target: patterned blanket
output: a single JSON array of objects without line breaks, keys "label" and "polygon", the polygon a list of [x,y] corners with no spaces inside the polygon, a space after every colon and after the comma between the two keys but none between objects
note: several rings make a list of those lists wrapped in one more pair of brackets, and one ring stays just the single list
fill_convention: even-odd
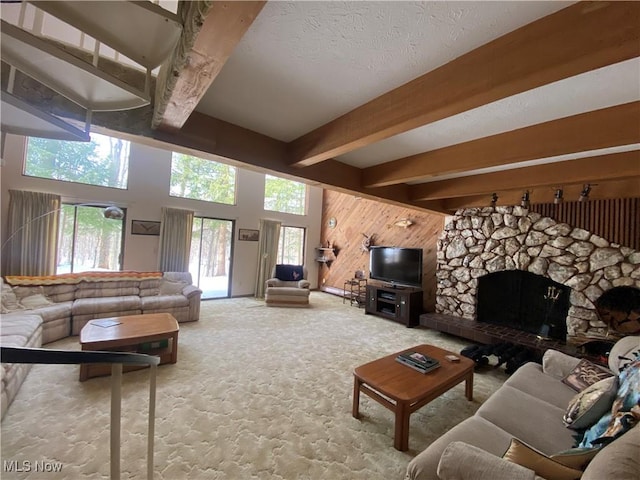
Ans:
[{"label": "patterned blanket", "polygon": [[161,278],[163,277],[163,272],[148,272],[126,271],[101,271],[99,272],[84,272],[63,274],[46,276],[5,276],[5,282],[10,285],[15,286],[49,285],[70,284],[77,284],[82,281],[89,282],[101,282],[131,280],[143,280]]}]

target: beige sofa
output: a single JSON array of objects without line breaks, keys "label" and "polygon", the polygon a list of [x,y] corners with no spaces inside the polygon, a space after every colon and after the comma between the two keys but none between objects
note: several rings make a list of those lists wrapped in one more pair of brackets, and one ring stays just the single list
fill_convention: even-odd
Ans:
[{"label": "beige sofa", "polygon": [[[578,364],[579,359],[549,349],[544,355],[543,364],[529,363],[518,369],[478,410],[475,415],[454,427],[438,439],[409,463],[405,480],[501,480],[531,480],[544,478],[536,475],[534,471],[502,458],[514,437],[546,455],[553,455],[572,448],[575,442],[573,436],[576,432],[565,427],[562,420],[570,401],[577,393],[561,381]],[[625,479],[640,479],[640,424],[630,430],[599,451],[587,466],[580,478],[584,480]]]},{"label": "beige sofa", "polygon": [[[92,319],[148,313],[171,313],[180,323],[199,320],[200,310],[201,290],[192,284],[192,276],[187,272],[84,272],[76,274],[67,274],[43,277],[29,277],[9,276],[2,280],[2,313],[0,317],[0,346],[37,347],[73,335],[78,335],[83,326]],[[2,417],[17,393],[29,370],[31,365],[15,365],[2,363]]]},{"label": "beige sofa", "polygon": [[266,280],[265,302],[267,306],[288,307],[309,307],[310,283],[307,279],[308,273],[306,266],[288,265],[281,264],[275,266],[272,272],[272,277]]}]

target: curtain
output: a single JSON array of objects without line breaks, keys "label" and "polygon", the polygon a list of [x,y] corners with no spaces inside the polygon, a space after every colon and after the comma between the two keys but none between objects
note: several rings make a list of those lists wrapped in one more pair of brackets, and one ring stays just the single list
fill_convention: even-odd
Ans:
[{"label": "curtain", "polygon": [[158,260],[158,267],[160,271],[167,272],[188,272],[194,212],[186,210],[167,208],[163,206],[162,211]]},{"label": "curtain", "polygon": [[23,275],[34,276],[55,274],[56,266],[58,229],[61,204],[61,199],[58,195],[46,193],[15,190],[9,190],[9,201],[7,227],[8,236],[2,246],[0,253],[3,259],[3,274],[8,275]]},{"label": "curtain", "polygon": [[268,220],[260,220],[260,234],[258,258],[258,265],[255,289],[255,297],[260,298],[264,298],[265,294],[265,286],[266,280],[270,278],[277,259],[277,252],[281,226],[281,222]]}]

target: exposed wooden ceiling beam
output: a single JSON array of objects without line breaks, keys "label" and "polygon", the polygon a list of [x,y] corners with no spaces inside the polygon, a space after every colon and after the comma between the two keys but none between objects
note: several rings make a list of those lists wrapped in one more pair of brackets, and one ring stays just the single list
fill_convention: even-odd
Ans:
[{"label": "exposed wooden ceiling beam", "polygon": [[181,2],[181,6],[184,10],[184,31],[171,59],[162,66],[156,90],[156,108],[153,119],[153,127],[165,130],[176,130],[181,128],[215,79],[236,46],[265,5],[267,1],[217,1],[213,2]]},{"label": "exposed wooden ceiling beam", "polygon": [[[628,198],[637,197],[640,190],[640,177],[631,177],[626,179],[597,182],[592,188],[589,198],[593,200],[616,198]],[[453,198],[442,201],[442,205],[448,212],[453,212],[460,208],[483,207],[489,206],[491,201],[491,195],[476,195],[474,196]],[[555,189],[551,187],[537,187],[529,190],[530,200],[533,203],[549,203],[553,201]],[[519,205],[524,192],[515,190],[503,192],[495,192],[499,195],[497,205]],[[564,197],[565,201],[577,201],[584,185],[578,184],[576,185],[569,185],[563,188]]]},{"label": "exposed wooden ceiling beam", "polygon": [[401,133],[494,101],[569,77],[640,56],[640,35],[637,27],[640,22],[640,2],[580,2],[509,33],[399,87],[294,140],[289,146],[290,162],[298,166],[308,166]]},{"label": "exposed wooden ceiling beam", "polygon": [[564,186],[572,184],[593,183],[600,181],[636,176],[640,176],[640,150],[590,157],[573,160],[527,167],[479,175],[461,177],[435,182],[426,183],[412,186],[410,195],[413,200],[429,200],[487,194],[500,191],[529,189],[542,186]]},{"label": "exposed wooden ceiling beam", "polygon": [[547,122],[407,157],[372,167],[363,170],[363,183],[367,188],[417,180],[445,174],[477,169],[610,147],[640,143],[640,101],[625,104]]}]

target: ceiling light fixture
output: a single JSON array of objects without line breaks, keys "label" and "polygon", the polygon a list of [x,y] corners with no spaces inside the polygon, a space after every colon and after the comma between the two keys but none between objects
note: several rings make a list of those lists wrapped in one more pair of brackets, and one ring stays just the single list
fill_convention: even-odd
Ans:
[{"label": "ceiling light fixture", "polygon": [[499,197],[498,197],[497,193],[494,192],[492,195],[491,200],[490,206],[494,208],[495,208]]},{"label": "ceiling light fixture", "polygon": [[564,199],[563,196],[563,189],[561,188],[559,188],[555,191],[553,203],[557,205],[558,204],[562,203]]},{"label": "ceiling light fixture", "polygon": [[589,195],[591,191],[591,185],[589,184],[584,184],[583,188],[580,194],[578,201],[581,202],[585,202],[589,200]]},{"label": "ceiling light fixture", "polygon": [[523,194],[521,200],[521,207],[527,209],[530,207],[530,195],[528,190],[526,190]]}]

